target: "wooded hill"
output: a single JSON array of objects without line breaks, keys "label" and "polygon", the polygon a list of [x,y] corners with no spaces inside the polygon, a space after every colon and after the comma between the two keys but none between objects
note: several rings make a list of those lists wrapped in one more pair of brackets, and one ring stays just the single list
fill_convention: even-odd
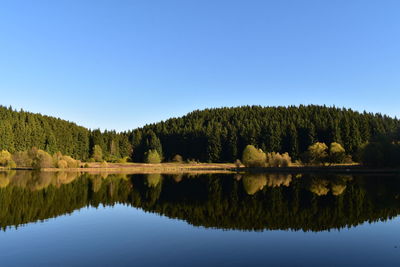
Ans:
[{"label": "wooded hill", "polygon": [[170,160],[177,154],[181,155],[184,160],[191,159],[206,162],[232,162],[240,157],[246,145],[252,144],[267,152],[288,152],[293,159],[297,159],[312,144],[318,141],[327,143],[336,142],[341,143],[348,153],[355,155],[360,146],[376,136],[387,136],[391,135],[400,129],[400,123],[398,119],[378,114],[356,112],[349,109],[311,105],[309,106],[272,107],[250,106],[197,110],[179,118],[174,118],[130,131],[121,133],[110,131],[91,130],[61,119],[23,111],[16,111],[11,108],[0,107],[0,150],[7,150],[11,152],[27,150],[34,147],[53,153],[59,151],[80,160],[87,160],[92,156],[94,145],[100,145],[105,159],[110,160],[129,156],[134,161],[143,162],[145,153],[150,150],[157,150],[164,160]]},{"label": "wooded hill", "polygon": [[95,144],[100,145],[106,157],[112,157],[119,158],[129,156],[131,152],[131,146],[127,136],[113,131],[90,130],[86,128],[79,126],[74,123],[57,118],[23,111],[14,111],[13,109],[0,106],[0,150],[7,150],[12,153],[16,151],[25,151],[35,147],[42,149],[52,154],[59,151],[74,158],[84,160],[88,159],[91,155]]},{"label": "wooded hill", "polygon": [[232,162],[236,159],[241,159],[242,153],[247,144],[252,144],[266,152],[288,152],[293,159],[297,159],[312,144],[316,142],[323,142],[327,144],[334,142],[342,144],[346,152],[354,156],[362,144],[366,143],[376,136],[388,136],[399,130],[400,123],[398,119],[378,114],[356,112],[349,109],[311,105],[307,106],[273,107],[249,106],[230,108],[219,108],[194,111],[180,118],[175,118],[134,130],[130,135],[134,149],[133,157],[134,161],[142,161],[144,152],[150,149],[155,149],[167,159],[171,159],[174,155],[179,154],[185,159],[195,159],[204,162]]}]

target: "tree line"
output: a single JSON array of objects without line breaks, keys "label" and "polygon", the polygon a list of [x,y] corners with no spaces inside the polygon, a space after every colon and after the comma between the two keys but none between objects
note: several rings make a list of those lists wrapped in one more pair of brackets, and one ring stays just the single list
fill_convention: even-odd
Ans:
[{"label": "tree line", "polygon": [[365,112],[361,113],[349,109],[312,105],[306,106],[277,107],[246,106],[231,108],[221,108],[198,110],[179,118],[174,118],[161,122],[144,126],[127,133],[132,141],[133,151],[132,157],[134,161],[145,161],[144,154],[150,150],[156,151],[166,160],[171,160],[175,155],[179,155],[186,159],[192,159],[204,162],[232,162],[243,157],[243,152],[247,145],[252,145],[267,153],[273,152],[282,154],[288,153],[293,160],[301,159],[313,144],[318,143],[329,145],[333,143],[339,144],[355,161],[360,161],[360,149],[377,136],[390,136],[400,129],[400,123],[398,119],[379,114],[374,114]]},{"label": "tree line", "polygon": [[293,161],[301,159],[313,144],[319,143],[329,145],[336,142],[356,161],[361,161],[360,149],[382,136],[390,139],[389,143],[393,145],[400,141],[400,120],[385,115],[354,111],[350,109],[312,105],[302,106],[276,107],[246,106],[231,108],[220,108],[197,110],[179,118],[174,118],[125,132],[91,130],[61,119],[12,109],[0,106],[0,150],[6,150],[12,153],[19,151],[27,151],[33,147],[46,151],[52,155],[57,152],[85,161],[101,155],[101,160],[114,161],[123,158],[136,162],[151,162],[170,161],[177,157],[186,160],[206,162],[233,162],[237,159],[242,159],[243,152],[247,145],[251,145],[268,153],[287,153]]},{"label": "tree line", "polygon": [[57,118],[32,113],[24,111],[16,111],[11,108],[0,106],[0,150],[5,150],[11,153],[17,152],[28,151],[34,147],[44,151],[52,155],[57,152],[67,155],[79,160],[87,160],[91,158],[96,145],[102,150],[102,158],[112,161],[119,158],[130,157],[132,150],[131,144],[126,134],[113,131],[108,131],[92,130],[79,126],[74,123]]}]

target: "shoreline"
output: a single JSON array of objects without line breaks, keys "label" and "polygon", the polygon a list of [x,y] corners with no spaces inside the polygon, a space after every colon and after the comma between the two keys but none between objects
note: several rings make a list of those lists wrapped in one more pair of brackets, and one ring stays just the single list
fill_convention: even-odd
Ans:
[{"label": "shoreline", "polygon": [[[365,167],[358,165],[346,165],[324,166],[301,166],[279,167],[263,167],[251,168],[243,167],[237,168],[233,163],[162,163],[156,164],[134,163],[107,163],[107,166],[104,166],[100,163],[88,163],[89,167],[73,168],[44,168],[39,171],[52,172],[66,171],[69,172],[97,173],[123,173],[127,174],[144,173],[228,173],[328,173],[351,174],[400,174],[400,169],[386,168],[377,168],[377,169]],[[31,168],[14,168],[12,169],[0,168],[0,171],[15,170],[35,170]]]}]

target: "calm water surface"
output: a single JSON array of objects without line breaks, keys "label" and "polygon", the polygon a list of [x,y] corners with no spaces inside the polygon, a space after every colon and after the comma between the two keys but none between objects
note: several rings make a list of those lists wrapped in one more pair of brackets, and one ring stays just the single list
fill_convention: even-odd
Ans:
[{"label": "calm water surface", "polygon": [[230,175],[226,174],[198,175],[95,175],[72,173],[0,172],[0,225],[3,230],[0,234],[0,266],[222,266],[400,266],[400,178],[393,176],[370,176],[291,174]]}]

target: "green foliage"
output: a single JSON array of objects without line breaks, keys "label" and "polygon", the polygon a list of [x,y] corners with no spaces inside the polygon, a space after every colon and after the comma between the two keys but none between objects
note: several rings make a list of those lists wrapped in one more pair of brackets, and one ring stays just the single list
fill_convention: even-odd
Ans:
[{"label": "green foliage", "polygon": [[317,142],[328,144],[335,142],[340,143],[348,154],[354,156],[363,143],[370,141],[375,136],[380,134],[387,135],[391,133],[400,126],[399,120],[378,114],[360,113],[347,109],[311,105],[307,106],[273,107],[247,106],[232,108],[222,108],[199,110],[190,113],[180,118],[175,118],[155,124],[148,125],[127,133],[133,145],[133,153],[132,157],[134,161],[144,161],[144,153],[150,149],[148,139],[160,140],[157,146],[162,147],[163,157],[170,159],[177,153],[186,159],[193,159],[203,162],[233,162],[238,158],[242,158],[242,154],[247,144],[252,144],[266,152],[274,152],[283,153],[288,152],[294,161],[299,159],[302,154],[307,151],[309,146]]},{"label": "green foliage", "polygon": [[31,167],[32,165],[32,159],[29,155],[27,151],[16,151],[12,156],[14,161],[18,167]]},{"label": "green foliage", "polygon": [[20,167],[25,167],[37,169],[46,168],[52,168],[54,167],[63,169],[66,168],[80,168],[80,161],[76,160],[69,156],[62,155],[61,151],[53,154],[55,155],[51,156],[50,154],[43,150],[38,149],[34,147],[28,151],[19,152],[15,152],[12,156],[13,160],[15,161],[14,165]]},{"label": "green foliage", "polygon": [[346,155],[346,152],[342,145],[336,142],[334,142],[330,144],[329,153],[329,162],[332,163],[343,163],[345,159]]},{"label": "green foliage", "polygon": [[310,146],[309,147],[307,153],[309,158],[309,162],[313,164],[322,164],[326,162],[328,157],[328,153],[327,152],[328,148],[326,144],[325,143],[317,142]]},{"label": "green foliage", "polygon": [[[161,158],[171,159],[178,154],[184,158],[204,162],[233,162],[238,158],[242,158],[242,154],[247,144],[252,144],[266,152],[289,153],[293,160],[297,160],[307,151],[309,146],[317,142],[328,144],[335,142],[340,143],[348,154],[355,158],[362,144],[372,142],[375,137],[381,135],[388,136],[395,132],[400,136],[400,123],[398,119],[394,119],[380,114],[360,113],[347,109],[312,105],[306,106],[277,107],[246,106],[234,108],[222,108],[199,110],[190,113],[180,118],[174,118],[127,132],[119,133],[112,131],[89,130],[72,123],[60,119],[22,111],[18,112],[6,107],[0,107],[0,150],[7,150],[12,153],[16,151],[27,151],[33,146],[52,154],[57,151],[76,159],[85,160],[89,159],[93,153],[96,144],[101,150],[103,155],[96,159],[99,163],[104,159],[115,161],[121,158],[128,157],[134,161],[145,162],[145,151],[156,150]],[[23,162],[25,155],[18,154],[18,161]]]},{"label": "green foliage", "polygon": [[7,150],[3,150],[1,151],[0,152],[0,167],[10,168],[14,168],[17,166],[12,158],[11,152],[10,154]]},{"label": "green foliage", "polygon": [[399,168],[400,166],[400,143],[396,142],[397,141],[392,141],[386,138],[382,138],[378,140],[367,144],[361,149],[361,158],[362,164],[367,166],[376,168],[380,167],[384,167]]},{"label": "green foliage", "polygon": [[290,157],[288,153],[284,153],[282,154],[273,152],[271,153],[267,153],[267,160],[266,158],[267,166],[270,167],[289,167],[292,163],[291,157]]},{"label": "green foliage", "polygon": [[67,161],[63,160],[59,160],[57,163],[57,168],[62,168],[60,169],[68,168],[68,164]]},{"label": "green foliage", "polygon": [[62,156],[61,160],[65,161],[67,163],[67,167],[70,168],[79,168],[80,166],[80,161],[74,159],[69,156]]},{"label": "green foliage", "polygon": [[247,167],[265,167],[266,165],[266,154],[260,149],[258,149],[252,145],[247,145],[244,151],[243,152],[242,163]]},{"label": "green foliage", "polygon": [[124,157],[119,159],[118,158],[117,163],[127,163],[129,159],[128,157]]},{"label": "green foliage", "polygon": [[50,154],[43,150],[35,148],[32,148],[29,152],[28,150],[28,154],[32,160],[32,167],[35,169],[49,168],[53,168],[54,167],[54,163],[53,158]]},{"label": "green foliage", "polygon": [[145,161],[146,163],[150,163],[154,164],[161,163],[161,158],[157,150],[149,150],[149,151],[145,153]]},{"label": "green foliage", "polygon": [[92,158],[97,162],[102,162],[103,160],[103,153],[102,149],[99,145],[95,145],[93,148]]},{"label": "green foliage", "polygon": [[0,150],[7,150],[12,153],[19,151],[27,151],[32,147],[36,147],[47,152],[52,154],[59,151],[74,158],[84,160],[88,159],[92,148],[96,144],[101,144],[104,156],[112,155],[119,158],[129,156],[132,152],[132,146],[129,140],[129,135],[125,133],[117,133],[114,131],[106,131],[102,132],[98,130],[91,131],[85,128],[64,120],[23,111],[18,112],[6,107],[0,106]]}]

